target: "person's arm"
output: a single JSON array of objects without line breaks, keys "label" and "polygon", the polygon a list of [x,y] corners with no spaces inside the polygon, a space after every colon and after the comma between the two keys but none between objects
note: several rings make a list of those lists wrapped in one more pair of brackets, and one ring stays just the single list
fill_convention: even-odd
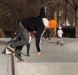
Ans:
[{"label": "person's arm", "polygon": [[18,34],[13,38],[13,41],[17,40]]},{"label": "person's arm", "polygon": [[36,35],[36,46],[38,53],[37,55],[40,56],[41,53],[39,45],[40,45],[40,41],[41,35],[42,34],[44,29],[38,29]]},{"label": "person's arm", "polygon": [[63,35],[63,30],[62,33]]}]

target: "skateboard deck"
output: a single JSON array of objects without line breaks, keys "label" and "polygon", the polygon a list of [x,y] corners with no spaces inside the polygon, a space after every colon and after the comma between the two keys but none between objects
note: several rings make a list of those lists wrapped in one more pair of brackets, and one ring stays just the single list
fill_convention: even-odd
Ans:
[{"label": "skateboard deck", "polygon": [[17,58],[19,60],[24,62],[24,60],[15,52],[14,51],[11,47],[7,45],[7,48],[10,52],[14,53]]},{"label": "skateboard deck", "polygon": [[10,52],[14,53],[14,49],[8,45],[6,47]]},{"label": "skateboard deck", "polygon": [[5,51],[7,55],[12,54],[7,48],[6,46]]}]

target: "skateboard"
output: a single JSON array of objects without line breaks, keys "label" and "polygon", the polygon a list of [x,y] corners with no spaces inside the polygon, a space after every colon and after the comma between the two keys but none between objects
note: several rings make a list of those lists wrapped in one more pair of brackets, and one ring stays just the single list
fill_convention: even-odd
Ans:
[{"label": "skateboard", "polygon": [[12,54],[7,48],[6,46],[5,51],[5,53],[8,55]]},{"label": "skateboard", "polygon": [[7,47],[6,45],[7,49],[17,57],[17,59],[24,62],[24,61],[14,50],[14,49],[7,45]]}]

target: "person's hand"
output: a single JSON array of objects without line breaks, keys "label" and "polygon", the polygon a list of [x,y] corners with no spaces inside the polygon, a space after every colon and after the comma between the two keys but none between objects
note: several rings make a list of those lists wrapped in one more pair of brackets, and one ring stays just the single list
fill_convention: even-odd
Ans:
[{"label": "person's hand", "polygon": [[37,56],[40,56],[41,54],[41,52],[39,52],[38,51]]},{"label": "person's hand", "polygon": [[32,40],[29,41],[34,42]]}]

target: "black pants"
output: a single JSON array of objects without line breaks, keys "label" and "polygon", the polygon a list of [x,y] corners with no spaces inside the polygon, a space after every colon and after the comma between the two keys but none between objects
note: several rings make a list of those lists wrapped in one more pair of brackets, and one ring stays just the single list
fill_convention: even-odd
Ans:
[{"label": "black pants", "polygon": [[50,41],[50,32],[45,32],[44,34],[45,40],[47,37]]},{"label": "black pants", "polygon": [[12,43],[12,47],[16,48],[16,47],[20,46],[27,45],[29,41],[29,37],[28,30],[24,28],[21,22],[19,24],[19,29],[21,37],[21,40],[16,41]]},{"label": "black pants", "polygon": [[27,54],[29,54],[30,46],[30,42],[27,46]]},{"label": "black pants", "polygon": [[16,47],[15,51],[21,58],[21,51],[23,47],[24,46],[18,46],[19,47]]}]

